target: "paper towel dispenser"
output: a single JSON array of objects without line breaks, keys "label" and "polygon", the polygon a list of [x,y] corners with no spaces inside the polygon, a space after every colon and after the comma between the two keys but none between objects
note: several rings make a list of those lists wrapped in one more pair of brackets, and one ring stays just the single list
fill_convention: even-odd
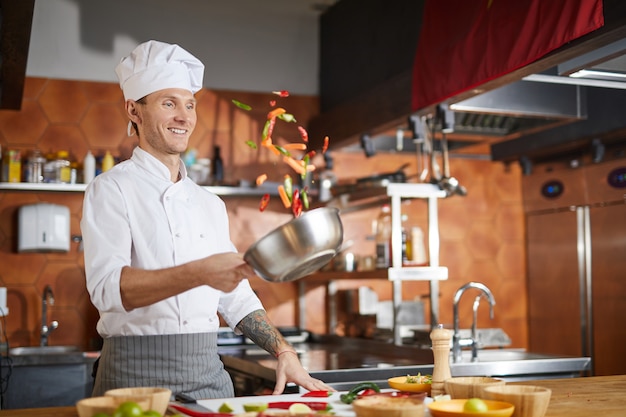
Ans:
[{"label": "paper towel dispenser", "polygon": [[36,204],[26,205],[19,207],[18,234],[18,252],[68,252],[70,245],[70,213],[69,208],[65,206],[47,203],[38,203]]}]

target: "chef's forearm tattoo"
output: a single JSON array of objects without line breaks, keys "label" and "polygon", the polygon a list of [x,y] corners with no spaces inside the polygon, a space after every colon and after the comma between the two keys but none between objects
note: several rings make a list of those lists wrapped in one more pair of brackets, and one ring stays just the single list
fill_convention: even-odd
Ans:
[{"label": "chef's forearm tattoo", "polygon": [[245,317],[235,326],[247,337],[260,347],[267,351],[273,355],[277,354],[280,347],[284,340],[280,333],[269,321],[265,311],[261,310],[256,310]]}]

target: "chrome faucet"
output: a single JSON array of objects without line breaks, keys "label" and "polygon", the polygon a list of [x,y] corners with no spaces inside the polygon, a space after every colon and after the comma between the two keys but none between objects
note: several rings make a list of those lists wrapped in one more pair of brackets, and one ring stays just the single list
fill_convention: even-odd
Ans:
[{"label": "chrome faucet", "polygon": [[54,302],[54,297],[52,289],[50,285],[46,285],[43,291],[42,300],[42,323],[40,337],[40,346],[47,346],[49,334],[58,327],[58,321],[52,321],[48,327],[47,320],[47,309],[48,303],[53,306]]},{"label": "chrome faucet", "polygon": [[[486,285],[476,282],[469,282],[457,290],[453,299],[453,311],[454,329],[452,345],[452,352],[453,362],[457,362],[460,358],[461,354],[461,348],[469,345],[472,349],[472,361],[476,361],[478,344],[477,335],[477,312],[481,297],[485,297],[488,301],[490,306],[490,318],[493,319],[494,315],[494,310],[495,300],[492,293]],[[460,337],[458,304],[464,292],[471,288],[477,289],[482,292],[474,301],[473,309],[474,317],[473,315],[472,332],[471,337],[464,339]]]}]

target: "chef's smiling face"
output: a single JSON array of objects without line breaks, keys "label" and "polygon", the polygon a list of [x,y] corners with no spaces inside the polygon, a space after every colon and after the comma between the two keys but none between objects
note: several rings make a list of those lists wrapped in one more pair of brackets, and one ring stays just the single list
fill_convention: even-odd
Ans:
[{"label": "chef's smiling face", "polygon": [[174,156],[178,158],[180,154],[186,150],[189,138],[195,127],[197,121],[196,106],[196,100],[190,91],[183,89],[164,89],[150,94],[139,101],[128,100],[127,105],[127,111],[131,120],[137,124],[139,135],[139,146],[157,157],[166,157]]}]

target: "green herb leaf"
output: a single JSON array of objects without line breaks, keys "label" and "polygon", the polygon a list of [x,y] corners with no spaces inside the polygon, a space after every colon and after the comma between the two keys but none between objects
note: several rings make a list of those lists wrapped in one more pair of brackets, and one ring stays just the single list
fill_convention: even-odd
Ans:
[{"label": "green herb leaf", "polygon": [[256,150],[257,148],[257,144],[253,141],[249,140],[245,142],[249,147]]}]

